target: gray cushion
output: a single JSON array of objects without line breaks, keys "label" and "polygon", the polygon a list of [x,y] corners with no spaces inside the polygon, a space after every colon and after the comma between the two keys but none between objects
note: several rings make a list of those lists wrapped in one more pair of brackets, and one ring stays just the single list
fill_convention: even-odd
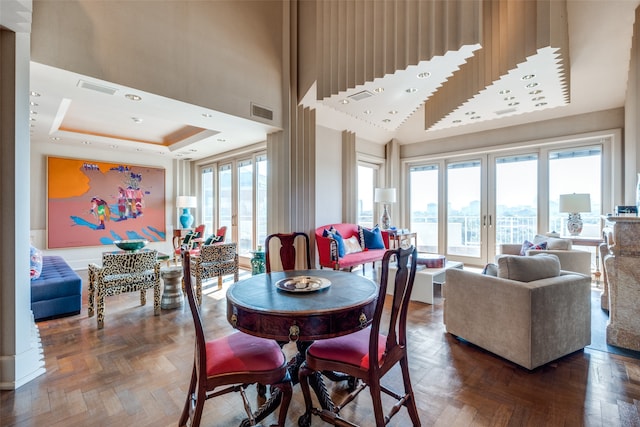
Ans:
[{"label": "gray cushion", "polygon": [[552,254],[540,254],[533,256],[524,256],[506,255],[498,257],[497,261],[498,265],[498,277],[513,280],[524,282],[528,282],[558,276],[560,275],[560,263],[558,257]]},{"label": "gray cushion", "polygon": [[539,244],[543,242],[547,242],[546,250],[572,250],[572,243],[570,239],[559,238],[551,237],[540,235],[535,235],[533,242],[535,244]]}]

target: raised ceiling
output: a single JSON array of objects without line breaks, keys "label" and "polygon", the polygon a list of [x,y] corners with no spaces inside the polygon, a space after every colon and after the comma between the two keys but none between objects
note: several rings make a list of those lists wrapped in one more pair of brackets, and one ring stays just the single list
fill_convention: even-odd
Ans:
[{"label": "raised ceiling", "polygon": [[[640,1],[567,1],[570,65],[570,91],[564,94],[561,85],[563,79],[552,49],[542,50],[502,76],[484,91],[480,91],[429,129],[425,129],[424,100],[479,47],[472,45],[358,86],[320,101],[308,95],[303,102],[317,110],[317,123],[325,127],[356,132],[358,137],[382,144],[394,138],[405,144],[537,121],[621,107],[624,103],[628,73],[634,12]],[[129,88],[36,63],[31,64],[31,89],[40,95],[32,100],[32,141],[76,145],[82,144],[182,158],[196,159],[211,156],[265,140],[266,134],[277,129],[258,120],[247,120]],[[547,89],[544,95],[536,95],[524,90],[525,76],[533,74]],[[411,100],[408,90],[419,86],[421,96]],[[141,101],[131,101],[126,94],[140,95]],[[471,112],[485,117],[472,119]]]}]

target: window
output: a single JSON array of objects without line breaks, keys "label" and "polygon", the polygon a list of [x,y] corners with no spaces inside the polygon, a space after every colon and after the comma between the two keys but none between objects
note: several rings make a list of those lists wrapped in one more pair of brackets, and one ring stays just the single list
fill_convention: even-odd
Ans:
[{"label": "window", "polygon": [[438,237],[439,190],[439,165],[425,165],[423,166],[414,166],[409,169],[409,187],[411,204],[410,213],[410,230],[417,233],[417,243],[419,251],[438,253]]},{"label": "window", "polygon": [[377,219],[374,219],[375,210],[374,199],[374,191],[377,184],[378,166],[361,162],[358,166],[357,184],[358,192],[357,220],[359,225],[366,227],[372,227],[377,223]]},{"label": "window", "polygon": [[590,195],[591,205],[591,211],[580,213],[584,224],[581,236],[586,237],[600,237],[600,218],[602,199],[601,189],[602,185],[602,146],[594,146],[550,151],[549,159],[549,230],[558,232],[562,235],[569,235],[566,225],[568,214],[559,212],[559,194],[586,193]]}]

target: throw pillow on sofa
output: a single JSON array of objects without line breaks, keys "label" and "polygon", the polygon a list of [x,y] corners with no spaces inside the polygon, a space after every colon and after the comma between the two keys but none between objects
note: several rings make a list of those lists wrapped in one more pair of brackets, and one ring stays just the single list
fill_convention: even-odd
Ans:
[{"label": "throw pillow on sofa", "polygon": [[338,257],[341,258],[345,256],[345,249],[344,240],[338,230],[333,227],[328,230],[324,229],[323,233],[323,237],[328,237],[336,241],[336,245],[338,249]]},{"label": "throw pillow on sofa", "polygon": [[546,243],[546,250],[572,250],[572,244],[571,239],[550,237],[551,236],[536,235],[534,238],[533,243],[536,244]]},{"label": "throw pillow on sofa", "polygon": [[39,278],[41,274],[43,265],[42,252],[38,249],[31,245],[30,250],[30,276],[31,280],[35,280]]},{"label": "throw pillow on sofa", "polygon": [[361,237],[361,244],[364,248],[369,249],[386,249],[380,228],[377,225],[371,229],[368,229],[358,225],[359,234]]},{"label": "throw pillow on sofa", "polygon": [[546,250],[547,248],[547,242],[534,243],[530,242],[526,239],[522,245],[520,252],[520,255],[524,256],[528,250]]},{"label": "throw pillow on sofa", "polygon": [[345,256],[351,253],[357,253],[362,252],[362,248],[358,239],[356,236],[352,236],[347,239],[344,239],[345,252]]},{"label": "throw pillow on sofa", "polygon": [[523,282],[529,282],[559,276],[560,274],[560,262],[557,256],[553,254],[540,254],[533,256],[502,255],[497,258],[498,270],[498,277]]}]

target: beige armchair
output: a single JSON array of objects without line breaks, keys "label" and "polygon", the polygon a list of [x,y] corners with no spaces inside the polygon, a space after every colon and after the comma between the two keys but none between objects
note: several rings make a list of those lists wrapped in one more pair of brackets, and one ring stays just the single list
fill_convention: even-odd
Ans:
[{"label": "beige armchair", "polygon": [[[530,249],[526,251],[525,255],[535,255],[543,253],[552,254],[556,255],[560,261],[561,269],[566,271],[575,272],[589,276],[591,276],[591,252],[572,249],[572,244],[570,239],[555,238],[551,237],[536,235],[532,242],[537,244],[543,241],[547,242],[547,249],[543,250]],[[521,255],[522,244],[502,244],[499,248],[499,254],[516,255]]]},{"label": "beige armchair", "polygon": [[452,269],[446,271],[446,281],[443,287],[444,307],[444,321],[447,332],[528,369],[532,369],[583,348],[591,343],[590,278],[580,274],[562,271],[556,257],[540,255],[535,257],[507,256],[498,258],[497,277],[464,270]]}]

